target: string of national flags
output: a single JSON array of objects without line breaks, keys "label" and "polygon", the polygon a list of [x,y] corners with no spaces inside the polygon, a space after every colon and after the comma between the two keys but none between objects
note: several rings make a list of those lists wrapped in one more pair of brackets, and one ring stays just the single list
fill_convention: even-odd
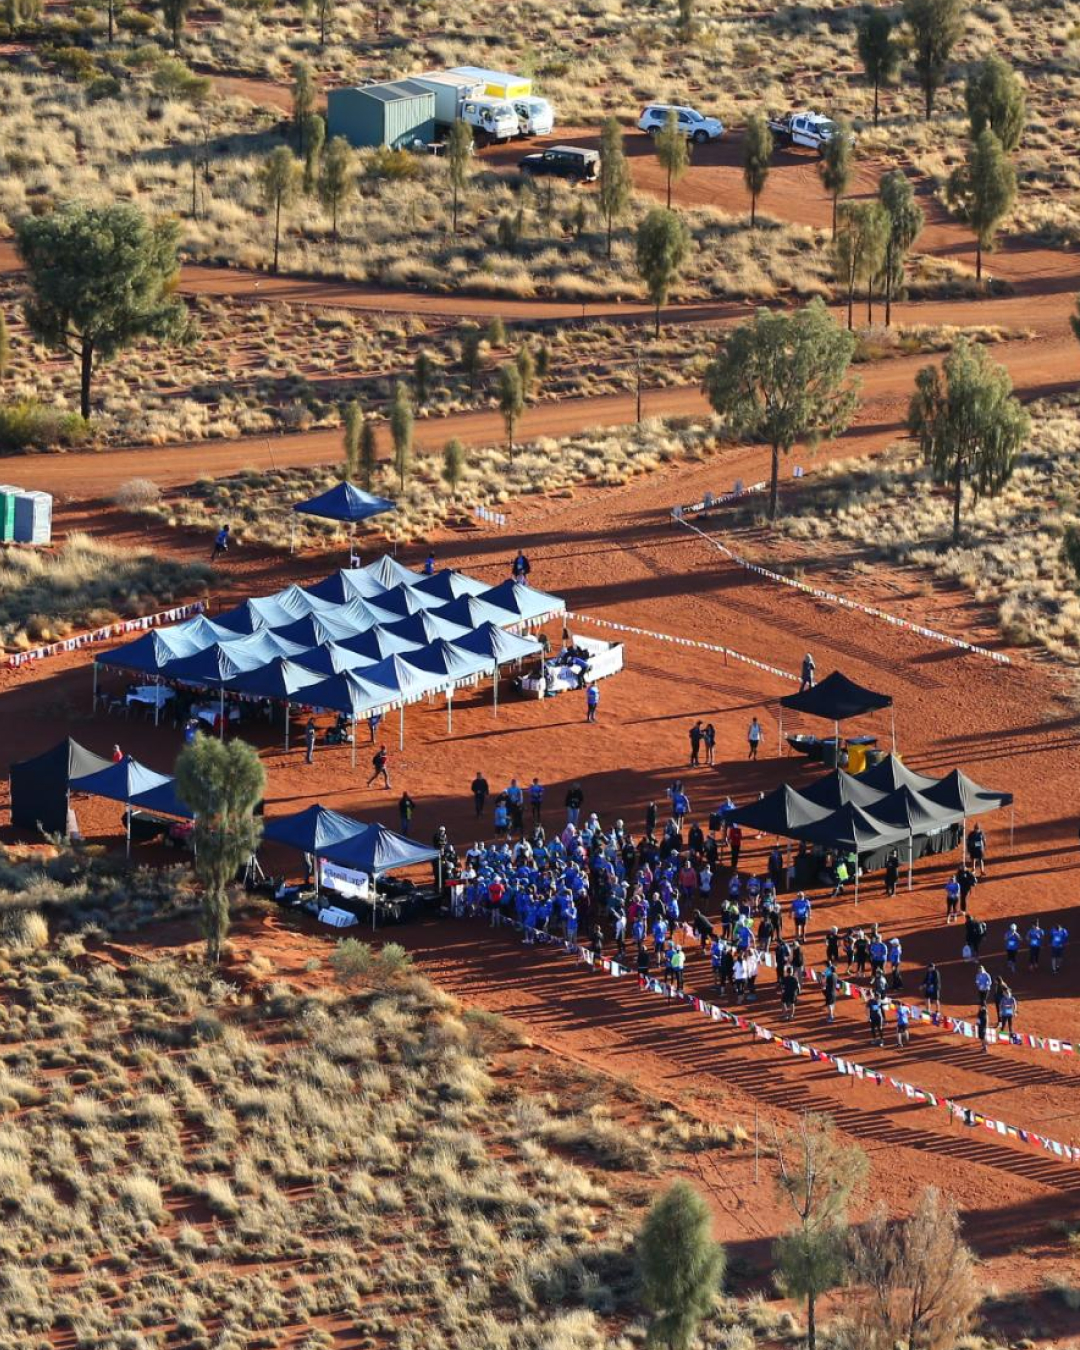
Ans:
[{"label": "string of national flags", "polygon": [[11,655],[6,662],[8,668],[17,668],[60,653],[72,651],[132,632],[177,622],[202,612],[204,608],[203,602],[199,601],[165,610],[154,614],[128,620],[118,621],[78,635]]},{"label": "string of national flags", "polygon": [[[862,1065],[844,1056],[835,1055],[790,1037],[781,1036],[754,1020],[722,1008],[654,976],[644,976],[608,957],[601,957],[600,967],[615,978],[636,975],[639,988],[673,1001],[686,1003],[709,1020],[749,1032],[758,1040],[770,1043],[795,1056],[831,1066],[839,1074],[895,1091],[909,1100],[948,1111],[950,1126],[954,1120],[973,1128],[983,1128],[996,1136],[1039,1147],[1060,1160],[1080,1164],[1080,1147],[1053,1140],[1035,1131],[1011,1125],[940,1095]],[[530,930],[535,943],[555,947],[595,968],[598,960],[590,949],[568,940],[555,937],[540,930]],[[499,915],[500,923],[518,927],[513,919]]]},{"label": "string of national flags", "polygon": [[915,633],[925,638],[970,653],[986,657],[999,664],[1011,665],[1011,660],[1007,655],[895,616],[872,606],[866,605],[834,592],[812,586],[795,578],[770,570],[743,557],[684,517],[682,513],[673,513],[673,519],[699,535],[736,565],[759,576],[837,606],[861,613]]},{"label": "string of national flags", "polygon": [[577,621],[680,646],[715,653],[787,680],[795,681],[799,676],[726,647],[701,641],[679,637],[578,613],[568,611],[566,617]]}]

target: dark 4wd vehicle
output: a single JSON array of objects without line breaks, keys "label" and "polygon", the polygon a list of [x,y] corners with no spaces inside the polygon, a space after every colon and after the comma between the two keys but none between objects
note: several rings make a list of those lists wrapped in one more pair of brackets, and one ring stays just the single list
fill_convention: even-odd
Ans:
[{"label": "dark 4wd vehicle", "polygon": [[530,175],[554,175],[582,181],[594,181],[599,174],[599,151],[570,146],[555,145],[540,152],[527,155],[519,163],[520,173]]}]

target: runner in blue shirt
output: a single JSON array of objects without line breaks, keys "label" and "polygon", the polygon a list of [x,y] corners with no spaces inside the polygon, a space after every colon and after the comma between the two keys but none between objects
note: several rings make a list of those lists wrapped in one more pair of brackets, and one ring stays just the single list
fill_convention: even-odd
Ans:
[{"label": "runner in blue shirt", "polygon": [[961,887],[959,881],[954,877],[950,877],[945,886],[946,900],[946,923],[954,923],[957,918],[961,894]]},{"label": "runner in blue shirt", "polygon": [[806,927],[811,911],[811,901],[801,890],[791,902],[791,910],[795,928],[795,936],[800,940],[806,941]]},{"label": "runner in blue shirt", "polygon": [[894,990],[902,988],[903,984],[901,975],[902,947],[899,939],[893,936],[888,943],[888,961],[891,972],[891,985]]},{"label": "runner in blue shirt", "polygon": [[871,975],[884,968],[888,953],[887,945],[880,936],[875,935],[869,945],[869,952]]},{"label": "runner in blue shirt", "polygon": [[651,930],[654,943],[654,950],[658,954],[662,951],[668,932],[668,923],[661,917],[654,922]]},{"label": "runner in blue shirt", "polygon": [[1021,944],[1021,937],[1016,923],[1011,923],[1004,937],[1004,946],[1006,965],[1009,970],[1014,972],[1016,969],[1018,952]]},{"label": "runner in blue shirt", "polygon": [[1061,967],[1069,935],[1067,929],[1059,923],[1054,923],[1050,931],[1049,938],[1051,958],[1051,973],[1057,973]]},{"label": "runner in blue shirt", "polygon": [[895,1003],[897,1042],[898,1047],[906,1047],[909,1043],[909,1034],[910,1012],[906,1005],[902,1003]]},{"label": "runner in blue shirt", "polygon": [[1029,953],[1029,969],[1038,968],[1041,952],[1041,947],[1045,934],[1037,918],[1027,932],[1027,938]]}]

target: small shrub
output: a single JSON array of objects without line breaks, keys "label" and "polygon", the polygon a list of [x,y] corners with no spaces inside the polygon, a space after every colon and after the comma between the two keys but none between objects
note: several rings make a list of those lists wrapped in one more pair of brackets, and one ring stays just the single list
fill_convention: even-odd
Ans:
[{"label": "small shrub", "polygon": [[407,181],[417,178],[421,171],[421,165],[417,156],[404,149],[393,150],[383,145],[374,151],[367,162],[366,171],[370,178],[388,181]]},{"label": "small shrub", "polygon": [[47,946],[49,941],[49,932],[47,923],[41,914],[34,910],[23,909],[6,911],[0,921],[0,943],[15,952],[29,952],[39,950]]},{"label": "small shrub", "polygon": [[123,509],[134,510],[144,509],[159,502],[162,495],[161,488],[151,480],[143,478],[136,478],[125,481],[116,491],[113,498],[115,504]]},{"label": "small shrub", "polygon": [[99,73],[99,69],[91,53],[83,48],[74,46],[65,46],[53,49],[48,55],[61,73],[72,76],[80,82],[88,83]]},{"label": "small shrub", "polygon": [[135,9],[129,9],[121,11],[116,20],[117,26],[122,30],[138,36],[145,36],[152,32],[158,24],[155,16]]},{"label": "small shrub", "polygon": [[66,414],[48,407],[33,399],[24,399],[13,403],[0,406],[0,452],[20,452],[28,450],[46,450],[58,448],[73,448],[83,444],[89,439],[90,431],[89,423],[76,414]]}]

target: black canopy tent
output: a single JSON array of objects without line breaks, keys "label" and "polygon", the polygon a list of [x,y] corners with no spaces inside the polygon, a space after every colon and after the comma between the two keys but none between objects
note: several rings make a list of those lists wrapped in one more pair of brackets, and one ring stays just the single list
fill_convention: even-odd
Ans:
[{"label": "black canopy tent", "polygon": [[836,769],[817,779],[802,791],[802,796],[808,801],[826,811],[834,811],[849,803],[876,811],[876,804],[886,795],[842,769]]},{"label": "black canopy tent", "polygon": [[817,821],[799,828],[794,837],[829,848],[843,849],[856,855],[854,903],[858,903],[859,889],[860,855],[898,844],[906,837],[906,831],[886,823],[854,803],[848,802]]},{"label": "black canopy tent", "polygon": [[785,784],[744,808],[740,808],[731,818],[743,828],[788,838],[794,837],[793,831],[822,819],[828,815],[828,809],[815,804],[800,792]]},{"label": "black canopy tent", "polygon": [[982,814],[1008,806],[1010,807],[1010,847],[1012,846],[1014,833],[1014,801],[1013,794],[985,788],[976,783],[959,769],[955,769],[928,789],[924,795],[940,806],[961,812],[963,820],[964,844],[964,858],[967,859],[966,821],[969,816]]},{"label": "black canopy tent", "polygon": [[917,792],[923,793],[940,781],[936,778],[916,772],[907,767],[895,752],[892,752],[877,764],[869,766],[855,776],[859,782],[885,793],[891,793],[897,788],[906,786]]},{"label": "black canopy tent", "polygon": [[916,838],[922,842],[920,857],[955,846],[956,841],[951,829],[962,820],[962,813],[938,804],[905,784],[900,786],[873,805],[874,816],[887,824],[906,829],[907,837],[908,889],[913,888],[913,862]]},{"label": "black canopy tent", "polygon": [[40,829],[46,833],[63,835],[67,833],[70,780],[108,768],[111,761],[88,750],[68,737],[39,756],[10,765],[11,823],[14,827],[30,830]]},{"label": "black canopy tent", "polygon": [[[839,722],[886,708],[892,708],[892,697],[859,685],[838,671],[834,671],[809,689],[780,698],[780,740],[783,745],[783,713],[785,709],[834,722],[834,734],[839,745]],[[895,750],[895,717],[891,716],[891,742]]]}]

